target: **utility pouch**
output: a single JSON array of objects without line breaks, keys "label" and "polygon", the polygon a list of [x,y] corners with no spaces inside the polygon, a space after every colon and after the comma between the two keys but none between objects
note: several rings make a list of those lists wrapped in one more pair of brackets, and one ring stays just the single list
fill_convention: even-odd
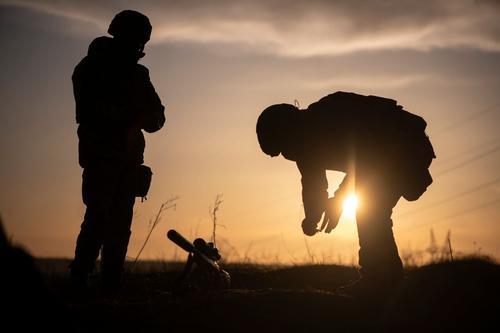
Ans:
[{"label": "utility pouch", "polygon": [[136,197],[146,198],[148,192],[150,187],[152,177],[152,173],[151,168],[145,165],[140,165],[133,169],[131,180],[132,182],[132,191]]}]

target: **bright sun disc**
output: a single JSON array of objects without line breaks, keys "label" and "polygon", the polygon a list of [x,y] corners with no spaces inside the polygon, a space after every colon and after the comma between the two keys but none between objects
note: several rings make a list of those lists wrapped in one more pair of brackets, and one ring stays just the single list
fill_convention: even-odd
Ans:
[{"label": "bright sun disc", "polygon": [[350,194],[345,200],[343,206],[343,214],[347,217],[351,218],[355,218],[356,214],[356,208],[357,210],[359,200],[356,194]]}]

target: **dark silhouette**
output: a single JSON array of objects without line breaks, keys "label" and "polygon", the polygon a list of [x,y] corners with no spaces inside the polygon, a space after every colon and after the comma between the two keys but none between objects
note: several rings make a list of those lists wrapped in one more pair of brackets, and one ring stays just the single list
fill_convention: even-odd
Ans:
[{"label": "dark silhouette", "polygon": [[188,253],[188,259],[181,274],[176,281],[174,289],[174,293],[181,294],[192,292],[200,292],[207,293],[216,290],[227,289],[230,287],[231,279],[229,273],[222,269],[217,262],[222,260],[218,250],[211,241],[207,243],[203,238],[198,238],[192,243],[186,239],[176,231],[172,229],[166,234],[169,239]]},{"label": "dark silhouette", "polygon": [[47,287],[44,279],[32,256],[24,249],[11,243],[7,236],[0,217],[0,259],[2,270],[0,277],[0,304],[2,311],[2,317],[0,321],[0,327],[5,331],[13,330],[18,331],[30,331],[39,330],[55,332],[71,329],[68,319],[62,306],[52,294]]},{"label": "dark silhouette", "polygon": [[[396,285],[403,278],[403,270],[392,230],[391,212],[401,196],[411,201],[418,199],[432,182],[428,169],[435,155],[431,144],[425,132],[426,123],[422,118],[405,111],[394,100],[373,96],[364,96],[351,93],[337,92],[321,99],[302,111],[290,104],[273,105],[263,111],[257,122],[258,140],[263,151],[272,157],[282,154],[285,158],[296,162],[302,176],[302,194],[305,216],[302,225],[304,234],[311,236],[320,231],[330,232],[337,224],[341,214],[344,200],[349,191],[354,188],[362,203],[356,215],[359,241],[359,261],[361,278],[352,285],[350,293],[368,293],[387,290]],[[346,176],[332,198],[328,198],[326,170],[345,171]],[[317,226],[324,212],[322,227]]]},{"label": "dark silhouette", "polygon": [[142,130],[151,133],[159,130],[165,122],[164,108],[150,81],[148,69],[137,62],[144,56],[144,46],[149,41],[152,28],[148,18],[142,14],[134,11],[126,10],[116,14],[109,27],[108,33],[114,37],[98,37],[90,44],[87,55],[76,67],[72,76],[76,108],[76,120],[78,124],[79,150],[79,162],[83,170],[83,183],[82,188],[83,200],[87,208],[77,241],[74,261],[70,264],[72,281],[77,289],[85,292],[89,273],[94,269],[96,259],[101,251],[103,289],[112,296],[118,290],[129,239],[135,197],[144,197],[147,193],[151,179],[151,170],[146,166],[142,165],[145,142]]}]

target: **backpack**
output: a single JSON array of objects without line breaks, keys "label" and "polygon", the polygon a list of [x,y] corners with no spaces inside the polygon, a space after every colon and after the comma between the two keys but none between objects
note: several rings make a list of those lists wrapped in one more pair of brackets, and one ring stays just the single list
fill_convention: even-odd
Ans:
[{"label": "backpack", "polygon": [[425,131],[427,125],[424,119],[405,110],[401,110],[398,115],[400,125],[398,139],[401,140],[402,161],[404,162],[403,179],[401,180],[402,188],[402,196],[409,201],[415,201],[425,192],[427,188],[433,181],[429,171],[429,167],[436,156],[432,145],[428,136]]},{"label": "backpack", "polygon": [[426,190],[433,180],[428,169],[435,156],[434,150],[429,138],[425,131],[427,124],[423,118],[404,110],[395,100],[372,95],[368,96],[340,91],[324,97],[309,106],[308,110],[319,113],[324,112],[328,113],[335,112],[337,120],[349,125],[361,145],[373,146],[384,151],[395,161],[394,165],[398,169],[394,176],[399,178],[398,182],[401,187],[402,196],[409,201],[417,200]]}]

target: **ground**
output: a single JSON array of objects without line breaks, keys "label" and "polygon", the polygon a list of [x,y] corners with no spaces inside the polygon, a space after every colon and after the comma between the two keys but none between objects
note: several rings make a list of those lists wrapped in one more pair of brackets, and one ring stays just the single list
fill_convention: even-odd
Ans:
[{"label": "ground", "polygon": [[[48,261],[39,261],[37,266],[42,269],[44,281],[54,302],[45,308],[43,319],[39,322],[63,331],[86,332],[96,331],[137,332],[223,331],[240,332],[330,331],[335,332],[430,332],[493,331],[498,330],[500,307],[499,295],[500,265],[488,260],[474,259],[465,259],[457,261],[437,263],[407,270],[405,281],[395,294],[389,295],[385,299],[367,300],[342,296],[334,292],[336,288],[357,276],[356,269],[352,267],[333,265],[305,265],[289,267],[271,267],[252,265],[229,265],[225,267],[232,275],[232,288],[225,291],[179,297],[171,293],[173,282],[178,275],[181,265],[154,266],[127,274],[122,295],[113,301],[95,295],[86,301],[74,301],[67,292],[68,282],[66,274],[50,269],[55,265]],[[98,288],[96,279],[93,284]]]}]

